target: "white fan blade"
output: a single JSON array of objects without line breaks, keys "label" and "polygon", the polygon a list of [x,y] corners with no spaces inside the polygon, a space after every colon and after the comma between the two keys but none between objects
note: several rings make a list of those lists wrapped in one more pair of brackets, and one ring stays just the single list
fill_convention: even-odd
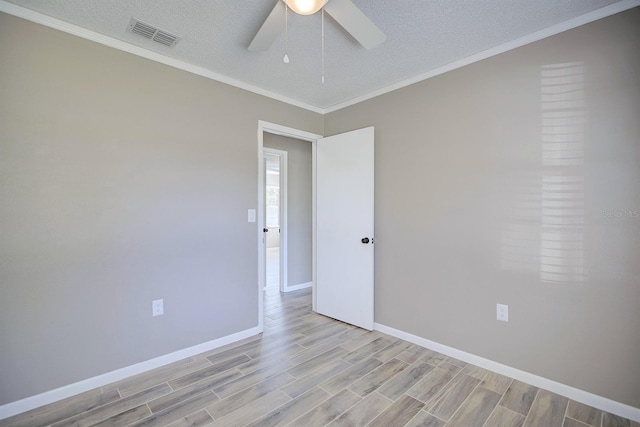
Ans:
[{"label": "white fan blade", "polygon": [[285,29],[285,6],[283,2],[278,0],[276,4],[255,36],[248,48],[251,51],[257,52],[262,51],[267,51],[280,33]]},{"label": "white fan blade", "polygon": [[371,49],[381,44],[386,39],[386,35],[359,9],[353,4],[351,0],[329,0],[324,8],[329,15],[364,47],[367,49]]}]

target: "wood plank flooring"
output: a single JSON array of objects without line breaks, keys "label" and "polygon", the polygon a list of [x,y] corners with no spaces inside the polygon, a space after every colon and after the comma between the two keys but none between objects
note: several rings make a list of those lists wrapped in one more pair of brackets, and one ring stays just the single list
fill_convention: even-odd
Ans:
[{"label": "wood plank flooring", "polygon": [[552,393],[375,331],[370,332],[312,313],[310,307],[311,295],[309,289],[281,296],[275,287],[265,292],[265,330],[264,334],[90,391],[77,396],[0,421],[0,426],[253,426],[381,426],[548,427],[640,427],[640,424],[603,412]]}]

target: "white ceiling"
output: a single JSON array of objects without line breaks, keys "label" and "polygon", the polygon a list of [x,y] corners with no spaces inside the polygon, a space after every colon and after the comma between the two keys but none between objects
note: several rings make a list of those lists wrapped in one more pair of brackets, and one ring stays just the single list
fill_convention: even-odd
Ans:
[{"label": "white ceiling", "polygon": [[[150,51],[169,59],[169,64],[195,72],[320,112],[330,111],[464,64],[638,5],[639,0],[352,0],[387,36],[387,40],[374,50],[365,50],[327,15],[325,19],[325,83],[321,84],[321,14],[309,16],[289,15],[289,64],[283,64],[284,33],[277,39],[269,51],[258,53],[247,51],[248,45],[277,0],[10,0],[20,8],[0,0],[0,10],[60,28],[70,23],[87,30],[88,38],[100,41],[116,39],[106,43],[136,53]],[[169,48],[126,31],[132,17],[182,37],[175,47]],[[139,47],[133,50],[122,42]]]}]

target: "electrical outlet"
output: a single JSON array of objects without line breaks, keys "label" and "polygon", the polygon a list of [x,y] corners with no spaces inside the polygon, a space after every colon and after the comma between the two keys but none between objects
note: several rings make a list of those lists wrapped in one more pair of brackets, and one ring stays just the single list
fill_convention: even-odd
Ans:
[{"label": "electrical outlet", "polygon": [[160,300],[153,300],[152,303],[152,316],[154,317],[163,315],[163,299],[158,299]]},{"label": "electrical outlet", "polygon": [[508,322],[508,305],[501,304],[497,304],[496,306],[497,310],[497,320],[501,321]]}]

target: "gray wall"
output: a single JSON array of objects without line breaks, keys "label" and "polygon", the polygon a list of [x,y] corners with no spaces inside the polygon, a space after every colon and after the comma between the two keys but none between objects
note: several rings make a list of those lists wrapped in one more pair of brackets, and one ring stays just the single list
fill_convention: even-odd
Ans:
[{"label": "gray wall", "polygon": [[[324,116],[326,136],[370,125],[376,126],[376,295],[375,318],[376,322],[640,408],[640,262],[640,12],[637,8]],[[510,305],[510,323],[496,322],[496,302]]]},{"label": "gray wall", "polygon": [[282,136],[265,133],[263,143],[264,147],[279,149],[287,152],[288,161],[287,170],[287,214],[288,260],[287,277],[289,286],[294,286],[312,281],[312,160],[311,143]]},{"label": "gray wall", "polygon": [[[247,223],[247,208],[257,208],[258,165],[256,131],[259,119],[320,133],[324,130],[321,116],[0,13],[0,245],[0,405],[142,361],[257,326],[257,224]],[[164,297],[165,316],[151,318],[151,300]]]}]

